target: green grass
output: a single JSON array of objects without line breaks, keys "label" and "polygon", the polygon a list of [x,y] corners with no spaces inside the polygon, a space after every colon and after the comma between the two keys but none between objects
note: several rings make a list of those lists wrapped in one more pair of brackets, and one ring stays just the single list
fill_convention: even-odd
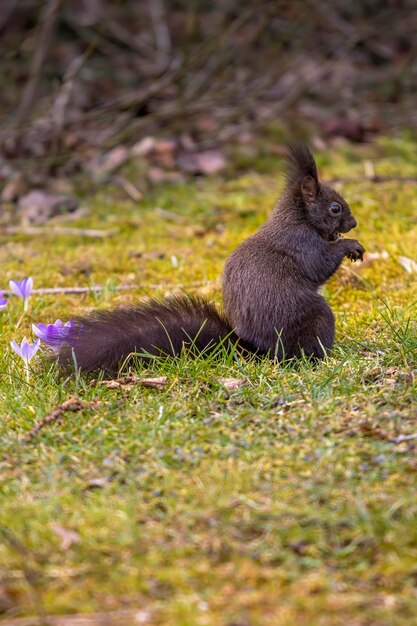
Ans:
[{"label": "green grass", "polygon": [[[92,211],[74,226],[120,230],[117,236],[104,240],[52,236],[3,238],[0,253],[3,287],[9,279],[33,275],[36,287],[108,285],[101,295],[32,296],[29,311],[16,329],[21,303],[11,299],[10,307],[1,313],[0,392],[0,610],[6,624],[17,616],[33,615],[38,625],[44,614],[92,613],[133,610],[115,623],[191,626],[336,625],[403,626],[417,623],[417,439],[400,437],[416,434],[417,328],[416,322],[417,274],[407,274],[398,261],[399,254],[417,259],[417,186],[414,182],[346,183],[339,185],[360,224],[355,235],[371,253],[386,250],[390,257],[353,265],[347,261],[324,290],[337,318],[337,341],[334,355],[314,368],[309,362],[280,366],[266,360],[242,360],[221,350],[210,358],[167,360],[135,371],[142,377],[167,376],[167,386],[161,390],[140,387],[110,389],[89,377],[63,376],[41,356],[35,360],[28,385],[21,364],[9,348],[9,339],[30,336],[30,323],[68,318],[93,306],[108,306],[177,288],[203,292],[220,302],[220,273],[228,253],[263,222],[279,190],[279,161],[257,173],[236,175],[226,180],[198,180],[149,192],[137,207],[111,186],[84,200]],[[360,149],[345,148],[318,156],[322,178],[362,176],[364,159],[373,159],[377,174],[415,175],[417,145],[409,139],[396,139]],[[72,395],[97,404],[44,427],[26,446],[23,440],[34,424]],[[218,380],[222,377],[245,379],[247,384],[231,392]],[[156,206],[178,214],[184,223],[169,221],[155,213]],[[115,292],[116,284],[137,285],[133,291]]]}]

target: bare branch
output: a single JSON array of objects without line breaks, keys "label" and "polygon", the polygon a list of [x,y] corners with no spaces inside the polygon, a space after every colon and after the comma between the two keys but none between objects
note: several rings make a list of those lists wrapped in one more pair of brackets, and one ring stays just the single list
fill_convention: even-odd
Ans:
[{"label": "bare branch", "polygon": [[53,37],[53,35],[62,0],[49,0],[41,17],[38,26],[37,38],[35,52],[29,80],[23,93],[17,116],[17,120],[19,125],[25,121],[36,102],[37,90],[42,68],[48,53]]}]

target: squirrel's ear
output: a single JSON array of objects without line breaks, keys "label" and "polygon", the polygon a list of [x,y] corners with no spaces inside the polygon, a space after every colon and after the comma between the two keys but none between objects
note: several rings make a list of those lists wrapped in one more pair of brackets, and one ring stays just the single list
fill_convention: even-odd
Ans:
[{"label": "squirrel's ear", "polygon": [[305,202],[311,202],[315,200],[317,196],[318,192],[318,186],[316,181],[312,176],[307,176],[303,178],[301,185],[301,190],[302,196]]}]

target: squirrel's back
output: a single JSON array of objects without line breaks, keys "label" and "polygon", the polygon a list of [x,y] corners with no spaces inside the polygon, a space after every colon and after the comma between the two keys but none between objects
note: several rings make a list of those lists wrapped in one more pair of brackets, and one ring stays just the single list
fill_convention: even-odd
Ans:
[{"label": "squirrel's back", "polygon": [[223,303],[226,316],[239,338],[257,347],[258,353],[276,356],[280,359],[287,357],[300,356],[300,338],[306,346],[308,333],[312,332],[314,342],[315,322],[318,316],[327,318],[321,333],[321,338],[325,345],[333,344],[334,332],[333,315],[324,298],[308,286],[295,261],[289,247],[285,250],[275,247],[264,233],[260,232],[244,241],[232,254],[226,262],[223,274]]}]

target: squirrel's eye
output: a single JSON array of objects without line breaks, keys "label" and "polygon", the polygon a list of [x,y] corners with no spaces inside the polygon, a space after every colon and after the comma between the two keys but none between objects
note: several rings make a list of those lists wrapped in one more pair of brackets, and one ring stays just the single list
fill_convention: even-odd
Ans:
[{"label": "squirrel's eye", "polygon": [[336,215],[340,214],[342,210],[342,206],[339,203],[335,202],[330,205],[329,210],[332,215]]}]

